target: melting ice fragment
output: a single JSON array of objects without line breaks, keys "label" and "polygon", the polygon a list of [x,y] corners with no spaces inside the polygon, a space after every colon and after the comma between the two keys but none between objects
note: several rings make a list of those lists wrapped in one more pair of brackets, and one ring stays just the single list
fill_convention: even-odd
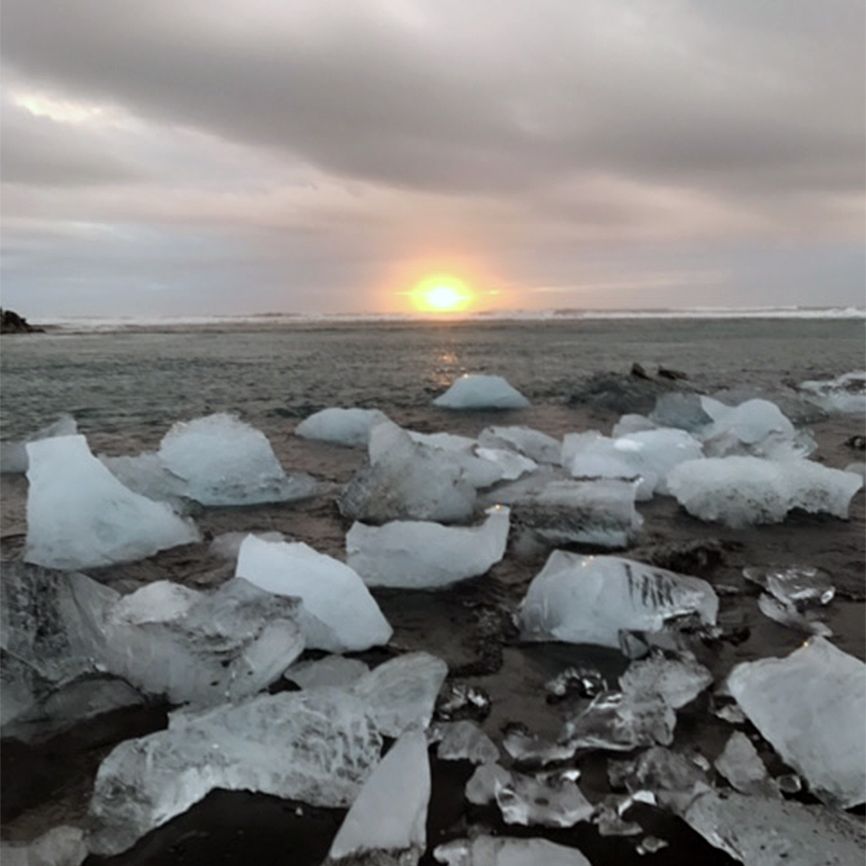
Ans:
[{"label": "melting ice fragment", "polygon": [[86,859],[88,852],[83,830],[78,827],[62,825],[53,828],[37,838],[27,843],[10,842],[4,841],[0,844],[0,858],[4,866],[78,866]]},{"label": "melting ice fragment", "polygon": [[249,535],[241,545],[236,568],[236,575],[271,593],[299,597],[302,603],[301,623],[308,648],[339,652],[361,651],[380,644],[386,644],[391,637],[392,629],[361,579],[350,567],[301,543],[269,542]]},{"label": "melting ice fragment", "polygon": [[448,390],[433,401],[434,405],[443,408],[460,410],[509,409],[519,409],[528,407],[530,403],[521,393],[514,388],[502,377],[494,375],[474,374],[464,374],[455,381]]},{"label": "melting ice fragment", "polygon": [[862,723],[866,713],[866,665],[820,637],[815,637],[785,658],[771,658],[738,664],[727,677],[728,689],[751,721],[785,761],[808,781],[812,793],[829,804],[850,808],[866,801],[866,742],[862,735]]},{"label": "melting ice fragment", "polygon": [[533,472],[538,468],[538,464],[533,460],[508,449],[478,447],[474,450],[477,457],[493,464],[499,469],[502,480],[514,480],[525,474]]},{"label": "melting ice fragment", "polygon": [[199,535],[192,521],[181,518],[166,503],[158,503],[134,493],[120,483],[103,464],[91,454],[84,436],[76,435],[44,439],[29,443],[27,447],[29,456],[27,514],[28,527],[26,561],[45,566],[69,570],[99,566],[145,558],[163,549],[198,541]]},{"label": "melting ice fragment", "polygon": [[673,732],[676,722],[676,714],[660,695],[645,693],[609,692],[598,695],[583,712],[567,722],[561,739],[573,749],[597,749],[627,751],[639,746],[649,746],[657,743],[668,745],[673,741]]},{"label": "melting ice fragment", "polygon": [[27,449],[28,443],[48,438],[76,435],[78,432],[76,420],[70,415],[62,414],[53,422],[39,429],[23,440],[0,442],[0,473],[17,473],[22,474],[28,471],[29,464]]},{"label": "melting ice fragment", "polygon": [[301,662],[294,664],[285,672],[284,677],[294,682],[303,689],[326,687],[350,687],[369,672],[368,666],[360,660],[348,658],[338,655],[330,655],[321,659]]},{"label": "melting ice fragment", "polygon": [[[775,403],[761,399],[750,399],[734,407],[729,407],[711,398],[703,397],[702,405],[706,412],[713,417],[713,423],[701,431],[705,453],[711,457],[720,457],[733,454],[754,454],[758,456],[770,456],[774,450],[787,443],[794,447],[797,436],[794,426]],[[809,447],[801,450],[800,456],[807,456],[813,449]]]},{"label": "melting ice fragment", "polygon": [[295,435],[306,439],[317,440],[352,447],[367,447],[372,427],[381,422],[387,420],[387,416],[379,410],[371,409],[330,407],[312,414],[295,427]]},{"label": "melting ice fragment", "polygon": [[814,610],[801,611],[792,602],[784,602],[763,592],[758,599],[758,607],[765,616],[784,626],[804,634],[819,635],[823,637],[831,637],[833,632]]},{"label": "melting ice fragment", "polygon": [[713,682],[713,678],[708,669],[689,657],[667,658],[660,653],[655,653],[645,659],[633,662],[619,680],[620,688],[624,693],[638,695],[642,694],[659,695],[672,709],[678,709],[689,703]]},{"label": "melting ice fragment", "polygon": [[466,784],[465,795],[468,802],[477,805],[486,805],[494,802],[497,789],[508,784],[511,779],[511,772],[497,763],[484,763],[477,768]]},{"label": "melting ice fragment", "polygon": [[620,630],[661,632],[669,620],[692,613],[697,614],[704,623],[715,624],[719,601],[711,586],[701,579],[677,574],[619,557],[607,556],[583,556],[562,551],[553,551],[540,574],[534,578],[521,605],[519,619],[524,639],[537,641],[550,640],[594,644],[618,648]]},{"label": "melting ice fragment", "polygon": [[730,736],[722,752],[714,763],[716,768],[736,790],[746,794],[757,793],[771,795],[774,790],[770,784],[766,768],[753,744],[743,732],[735,731]]},{"label": "melting ice fragment", "polygon": [[164,467],[185,482],[187,496],[205,505],[224,506],[288,501],[312,496],[316,489],[316,481],[303,473],[287,475],[278,461],[268,440],[263,433],[231,414],[219,413],[175,424],[162,439],[158,455]]},{"label": "melting ice fragment", "polygon": [[800,388],[806,398],[819,406],[827,412],[835,412],[862,415],[866,412],[866,372],[860,371],[843,374],[831,380],[813,380],[802,382]]},{"label": "melting ice fragment", "polygon": [[355,522],[346,537],[347,561],[368,586],[382,586],[424,589],[443,587],[460,580],[484,574],[493,565],[501,560],[505,552],[509,528],[509,508],[496,506],[488,510],[485,522],[477,527],[447,527],[437,523],[420,521],[396,521],[377,527]]},{"label": "melting ice fragment", "polygon": [[471,839],[454,840],[439,846],[433,852],[436,860],[448,866],[591,866],[590,862],[579,850],[560,845],[538,838],[516,839],[480,835]]},{"label": "melting ice fragment", "polygon": [[476,489],[467,479],[460,459],[444,449],[432,447],[413,441],[409,433],[391,422],[383,422],[373,428],[369,444],[370,465],[359,471],[344,491],[339,504],[342,514],[357,520],[374,523],[380,523],[396,519],[409,519],[457,522],[469,520],[474,512]]},{"label": "melting ice fragment", "polygon": [[489,448],[509,448],[529,458],[537,463],[546,464],[559,464],[561,452],[561,442],[545,433],[528,427],[518,426],[492,426],[482,430],[478,437],[478,442],[481,446]]},{"label": "melting ice fragment", "polygon": [[145,834],[181,814],[216,788],[260,792],[324,807],[345,807],[351,804],[378,761],[382,745],[381,734],[370,717],[366,703],[349,693],[331,689],[260,695],[237,704],[226,704],[201,713],[172,714],[168,729],[119,744],[100,764],[89,809],[93,830],[88,842],[93,853],[108,855],[126,850]]},{"label": "melting ice fragment", "polygon": [[430,740],[438,742],[437,755],[442,760],[467,760],[476,764],[495,763],[499,758],[499,750],[493,742],[476,723],[470,720],[462,720],[454,722],[438,722],[430,730]]},{"label": "melting ice fragment", "polygon": [[625,788],[636,797],[639,792],[651,791],[658,803],[664,806],[676,809],[688,805],[697,791],[708,787],[706,774],[695,762],[684,755],[661,746],[652,746],[631,760],[609,761],[608,774],[612,788]]},{"label": "melting ice fragment", "polygon": [[549,827],[570,827],[591,817],[594,808],[573,780],[554,777],[534,777],[512,772],[508,784],[495,786],[495,798],[505,823],[529,826],[537,825]]},{"label": "melting ice fragment", "polygon": [[381,852],[382,857],[376,859],[376,863],[414,866],[426,848],[426,819],[431,790],[431,781],[426,739],[422,731],[413,730],[402,735],[368,777],[348,812],[332,844],[326,864],[374,852]]},{"label": "melting ice fragment", "polygon": [[810,566],[769,567],[768,568],[748,567],[742,570],[744,578],[766,590],[781,602],[797,605],[828,604],[835,596],[835,586],[829,573],[822,569]]},{"label": "melting ice fragment", "polygon": [[692,515],[706,521],[720,522],[735,529],[758,523],[777,523],[783,521],[790,510],[800,508],[812,513],[825,512],[846,519],[851,498],[863,485],[863,479],[856,475],[805,460],[789,460],[778,462],[750,456],[733,456],[685,462],[674,468],[668,478],[668,486],[680,504]]}]

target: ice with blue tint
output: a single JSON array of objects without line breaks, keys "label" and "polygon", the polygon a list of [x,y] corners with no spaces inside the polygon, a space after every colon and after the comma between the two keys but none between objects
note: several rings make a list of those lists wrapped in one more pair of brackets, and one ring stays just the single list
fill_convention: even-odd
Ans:
[{"label": "ice with blue tint", "polygon": [[457,379],[448,390],[433,401],[434,406],[458,410],[478,410],[493,409],[498,410],[527,408],[530,404],[529,400],[512,386],[502,376],[479,374],[465,374]]},{"label": "ice with blue tint", "polygon": [[367,447],[371,428],[388,417],[380,410],[372,409],[331,407],[324,409],[309,416],[295,427],[295,435],[302,438],[353,447]]}]

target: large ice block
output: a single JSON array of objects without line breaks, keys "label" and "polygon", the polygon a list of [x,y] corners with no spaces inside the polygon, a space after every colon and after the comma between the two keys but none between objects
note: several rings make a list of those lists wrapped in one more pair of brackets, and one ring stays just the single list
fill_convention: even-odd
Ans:
[{"label": "large ice block", "polygon": [[[430,520],[444,522],[467,521],[473,514],[477,491],[467,478],[459,455],[453,456],[447,449],[432,447],[413,441],[408,432],[389,422],[383,422],[373,428],[369,444],[370,465],[356,474],[342,495],[339,505],[343,514],[354,519],[371,523],[381,523],[397,519]],[[499,477],[498,469],[493,465],[494,473]]]},{"label": "large ice block", "polygon": [[734,407],[729,407],[709,397],[702,397],[702,405],[713,418],[713,422],[701,430],[699,435],[703,439],[705,455],[712,457],[721,457],[729,455],[748,455],[773,457],[780,453],[804,457],[814,450],[814,444],[809,438],[798,435],[794,426],[775,403],[762,399],[750,399]]},{"label": "large ice block", "polygon": [[491,448],[509,448],[529,458],[537,463],[546,464],[559,464],[561,452],[561,442],[551,436],[535,429],[523,426],[492,426],[484,429],[478,436],[478,442],[481,446]]},{"label": "large ice block", "polygon": [[[479,455],[476,439],[444,432],[434,433],[422,433],[408,429],[406,432],[415,444],[422,446],[421,451],[439,460],[442,465],[458,469],[462,474],[463,480],[476,489],[487,488],[508,476],[518,477],[526,467],[519,467],[513,460],[507,461],[512,465],[506,465],[495,453],[486,458]],[[371,442],[370,453],[370,463],[375,463],[390,451],[392,442],[391,436],[385,427]]]},{"label": "large ice block", "polygon": [[685,462],[673,469],[668,478],[668,487],[681,505],[692,515],[706,521],[720,522],[735,529],[754,524],[782,522],[790,510],[798,508],[814,513],[826,513],[846,519],[851,499],[863,485],[862,477],[810,461],[797,459],[778,462],[751,456],[731,456]]},{"label": "large ice block", "polygon": [[88,845],[95,854],[110,855],[124,851],[144,835],[190,808],[214,789],[254,791],[325,807],[347,807],[353,802],[378,761],[383,737],[370,717],[366,703],[350,693],[333,689],[317,689],[309,691],[260,695],[237,704],[226,704],[201,713],[173,714],[168,729],[119,744],[103,761],[97,773],[89,812],[92,829]]},{"label": "large ice block", "polygon": [[30,465],[27,475],[29,482],[27,505],[27,538],[26,561],[45,566],[70,570],[130,561],[145,558],[163,549],[197,541],[200,535],[192,521],[181,518],[166,504],[153,501],[134,493],[122,485],[101,462],[91,454],[84,436],[77,435],[43,439],[27,444]]},{"label": "large ice block", "polygon": [[317,440],[352,447],[367,447],[371,428],[388,417],[380,410],[372,409],[331,407],[324,409],[309,416],[295,427],[295,435],[306,439]]},{"label": "large ice block", "polygon": [[78,433],[77,424],[74,418],[68,414],[62,414],[53,422],[37,430],[23,440],[3,441],[0,445],[0,473],[18,474],[27,472],[29,465],[29,460],[27,452],[27,444],[42,439],[74,435]]},{"label": "large ice block", "polygon": [[270,592],[300,598],[303,606],[300,619],[307,647],[335,652],[361,651],[380,644],[386,644],[391,637],[392,629],[358,574],[344,563],[316,551],[302,543],[268,542],[251,535],[241,545],[235,574]]},{"label": "large ice block", "polygon": [[463,579],[483,574],[504,556],[509,530],[509,509],[505,507],[489,508],[485,522],[475,527],[447,527],[437,523],[417,521],[397,521],[378,527],[355,523],[346,536],[347,562],[369,586],[383,586],[422,589],[439,588]]},{"label": "large ice block", "polygon": [[185,482],[188,496],[204,505],[227,506],[296,500],[313,495],[317,486],[315,480],[303,473],[287,475],[278,461],[268,440],[263,433],[231,414],[219,413],[188,421],[176,423],[162,439],[158,455],[165,468]]},{"label": "large ice block", "polygon": [[862,415],[866,414],[866,371],[856,371],[843,374],[833,379],[804,381],[799,386],[805,397],[828,412]]},{"label": "large ice block", "polygon": [[847,808],[866,802],[866,740],[863,736],[863,720],[866,716],[866,664],[820,637],[815,637],[784,658],[770,658],[738,664],[728,676],[728,689],[750,720],[774,747],[784,761],[807,780],[812,792],[827,803]]},{"label": "large ice block", "polygon": [[434,406],[457,410],[514,409],[522,409],[531,405],[527,399],[501,376],[480,374],[464,374],[453,383],[448,390],[433,401]]},{"label": "large ice block", "polygon": [[698,578],[678,574],[619,557],[607,556],[583,556],[563,551],[554,551],[539,574],[534,578],[521,605],[519,616],[523,638],[530,640],[554,640],[618,647],[620,630],[656,632],[663,630],[668,621],[687,614],[697,614],[704,623],[715,624],[719,601],[710,584]]},{"label": "large ice block", "polygon": [[543,866],[591,866],[590,862],[578,849],[556,844],[542,838],[524,838],[516,839],[486,835],[480,835],[469,839],[457,839],[438,846],[433,852],[436,860],[448,866]]},{"label": "large ice block", "polygon": [[373,852],[386,852],[386,861],[405,866],[414,866],[426,848],[426,819],[431,790],[431,780],[426,738],[422,731],[412,730],[402,735],[368,777],[352,805],[334,839],[329,852],[328,863]]}]

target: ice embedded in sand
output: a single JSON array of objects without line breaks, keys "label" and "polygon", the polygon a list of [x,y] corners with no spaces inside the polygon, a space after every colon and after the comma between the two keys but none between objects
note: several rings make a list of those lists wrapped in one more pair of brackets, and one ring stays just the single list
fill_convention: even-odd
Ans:
[{"label": "ice embedded in sand", "polygon": [[269,542],[249,535],[241,545],[236,568],[236,575],[271,593],[301,598],[302,604],[300,619],[307,647],[335,652],[360,651],[389,642],[392,629],[358,574],[344,563],[316,551],[302,543]]},{"label": "ice embedded in sand", "polygon": [[719,522],[733,528],[740,528],[754,524],[782,522],[790,510],[797,508],[813,513],[827,513],[846,520],[851,499],[864,483],[862,477],[810,461],[797,459],[778,462],[751,456],[733,456],[685,462],[674,468],[668,478],[668,487],[680,504],[692,515],[706,521]]},{"label": "ice embedded in sand", "polygon": [[373,409],[331,407],[324,409],[309,416],[295,427],[295,435],[306,439],[322,441],[352,447],[367,447],[372,427],[381,422],[387,420],[387,416],[379,410]]},{"label": "ice embedded in sand", "polygon": [[431,790],[431,779],[426,739],[422,731],[412,730],[402,735],[368,777],[348,812],[332,843],[326,864],[375,852],[377,863],[399,866],[415,866],[426,847],[426,819]]},{"label": "ice embedded in sand", "polygon": [[785,658],[770,658],[738,664],[727,677],[728,689],[750,720],[786,763],[806,779],[813,794],[829,804],[848,808],[866,802],[866,741],[862,735],[863,720],[866,715],[866,664],[820,637],[815,637]]},{"label": "ice embedded in sand", "polygon": [[147,833],[189,809],[214,789],[254,791],[325,807],[346,807],[352,804],[379,759],[383,738],[368,712],[367,703],[350,693],[333,689],[260,695],[236,704],[225,704],[204,712],[172,715],[168,729],[120,743],[103,761],[96,776],[89,813],[92,830],[88,845],[95,854],[110,855],[122,852]]},{"label": "ice embedded in sand", "polygon": [[317,486],[315,480],[303,473],[287,475],[278,461],[266,436],[258,430],[231,414],[219,413],[175,424],[162,439],[158,455],[163,466],[185,483],[187,496],[204,505],[215,506],[231,506],[296,500],[313,495]]},{"label": "ice embedded in sand", "polygon": [[363,579],[367,585],[423,589],[444,587],[457,581],[483,574],[503,558],[509,531],[509,508],[495,506],[488,510],[485,521],[477,527],[447,527],[437,523],[420,521],[396,521],[377,527],[355,522],[346,537],[347,562]]},{"label": "ice embedded in sand", "polygon": [[360,660],[348,658],[338,655],[330,655],[321,659],[311,660],[295,663],[285,671],[284,677],[304,689],[326,687],[350,687],[369,672],[368,666]]},{"label": "ice embedded in sand", "polygon": [[436,407],[459,410],[480,410],[491,409],[498,410],[527,408],[531,403],[501,376],[480,374],[464,374],[453,383],[448,390],[432,402]]},{"label": "ice embedded in sand", "polygon": [[510,838],[481,835],[468,839],[456,839],[438,846],[433,853],[436,860],[448,866],[591,866],[590,861],[577,849],[556,844],[542,838]]},{"label": "ice embedded in sand", "polygon": [[559,464],[561,452],[561,442],[551,436],[535,429],[523,426],[492,426],[484,429],[478,436],[478,442],[482,447],[499,449],[508,448],[540,464]]},{"label": "ice embedded in sand", "polygon": [[[444,522],[460,522],[472,518],[476,500],[476,488],[467,480],[459,458],[451,455],[446,449],[436,448],[414,441],[407,431],[390,422],[383,422],[373,428],[369,444],[370,465],[360,470],[346,488],[339,502],[341,512],[347,517],[370,523],[382,523],[397,519],[430,520]],[[498,470],[493,466],[494,474],[499,477]]]},{"label": "ice embedded in sand", "polygon": [[192,521],[181,518],[165,503],[156,502],[134,493],[120,483],[102,463],[91,454],[84,436],[77,435],[43,439],[27,445],[30,463],[28,476],[26,561],[49,567],[71,570],[130,561],[145,558],[163,549],[197,541],[200,535]]},{"label": "ice embedded in sand", "polygon": [[551,640],[619,647],[621,630],[658,632],[664,629],[669,620],[689,614],[697,614],[704,623],[715,624],[719,601],[710,584],[698,578],[678,574],[619,557],[607,556],[583,556],[563,551],[554,551],[539,574],[533,580],[520,607],[519,617],[523,638],[536,641]]},{"label": "ice embedded in sand", "polygon": [[7,441],[0,443],[0,473],[7,474],[22,474],[28,471],[29,464],[27,449],[28,443],[48,438],[76,435],[78,432],[76,420],[70,414],[61,414],[55,421],[37,430],[23,440]]},{"label": "ice embedded in sand", "polygon": [[834,412],[861,415],[866,414],[866,370],[846,373],[830,380],[812,380],[802,382],[799,387],[806,398],[828,412]]}]

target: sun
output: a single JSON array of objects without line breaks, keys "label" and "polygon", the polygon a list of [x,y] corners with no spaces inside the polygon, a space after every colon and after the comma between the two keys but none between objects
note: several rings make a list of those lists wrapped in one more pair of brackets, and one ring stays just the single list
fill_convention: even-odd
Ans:
[{"label": "sun", "polygon": [[465,282],[456,277],[446,274],[436,274],[428,277],[417,283],[410,293],[413,304],[418,310],[426,312],[447,313],[458,312],[466,309],[472,302],[474,298],[473,294]]}]

